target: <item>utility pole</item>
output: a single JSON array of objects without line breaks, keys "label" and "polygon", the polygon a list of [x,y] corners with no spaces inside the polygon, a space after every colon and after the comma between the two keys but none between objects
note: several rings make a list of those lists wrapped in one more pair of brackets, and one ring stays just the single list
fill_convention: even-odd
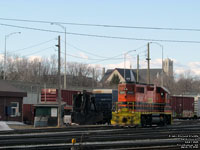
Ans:
[{"label": "utility pole", "polygon": [[4,59],[4,70],[3,74],[4,72],[3,77],[4,81],[6,78],[6,67],[7,69],[6,65],[7,59],[6,54],[7,56],[6,47],[6,41],[7,37],[5,35],[5,46]]},{"label": "utility pole", "polygon": [[137,55],[137,82],[139,82],[139,55]]},{"label": "utility pole", "polygon": [[162,48],[162,74],[161,79],[162,77],[161,82],[161,86],[164,86],[163,83],[164,70],[163,61],[163,45]]},{"label": "utility pole", "polygon": [[56,23],[52,22],[51,25],[55,25],[59,26],[64,30],[65,38],[65,55],[64,59],[65,59],[64,66],[65,70],[64,68],[64,89],[66,89],[66,81],[67,83],[66,79],[67,81],[66,76],[66,27],[59,23]]},{"label": "utility pole", "polygon": [[126,84],[126,52],[124,55],[124,78]]},{"label": "utility pole", "polygon": [[66,81],[67,83],[66,78],[66,28],[64,28],[65,32],[65,64],[64,62],[65,67],[64,78],[64,88],[66,91]]},{"label": "utility pole", "polygon": [[58,36],[58,46],[57,44],[58,50],[58,127],[61,127],[62,125],[62,120],[61,105],[61,82],[60,67],[61,69],[60,54],[61,49],[60,40],[60,36]]},{"label": "utility pole", "polygon": [[150,45],[148,42],[147,47],[147,59],[146,57],[147,63],[147,84],[150,84]]},{"label": "utility pole", "polygon": [[95,71],[93,67],[92,72],[92,88],[94,88],[95,80]]}]

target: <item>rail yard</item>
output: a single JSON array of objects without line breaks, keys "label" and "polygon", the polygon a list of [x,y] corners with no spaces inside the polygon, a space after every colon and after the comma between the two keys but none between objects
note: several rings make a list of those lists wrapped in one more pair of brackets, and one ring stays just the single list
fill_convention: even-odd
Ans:
[{"label": "rail yard", "polygon": [[[143,128],[137,127],[126,127],[105,125],[75,126],[71,126],[63,128],[52,128],[28,129],[8,131],[4,131],[0,132],[0,149],[28,149],[32,150],[39,149],[70,149],[73,147],[76,149],[122,149],[120,150],[129,149],[199,149],[200,135],[200,120],[175,120],[173,125],[165,126],[161,127],[157,126]],[[74,145],[71,142],[73,138],[77,141]]]},{"label": "rail yard", "polygon": [[[128,83],[120,83],[118,86],[118,95],[117,102],[113,103],[113,99],[109,96],[113,95],[113,90],[98,90],[95,94],[95,98],[93,93],[85,91],[82,92],[66,91],[65,98],[69,97],[73,101],[68,101],[72,105],[67,105],[63,107],[64,111],[64,118],[69,121],[59,127],[56,127],[58,119],[57,109],[55,104],[46,103],[48,100],[55,101],[56,99],[56,90],[47,89],[41,97],[44,97],[44,102],[37,106],[35,113],[35,122],[32,128],[25,129],[25,127],[20,129],[13,127],[14,130],[0,131],[0,149],[16,149],[20,150],[27,149],[31,150],[42,149],[71,149],[75,150],[102,149],[142,149],[146,150],[157,149],[200,149],[200,121],[198,117],[194,118],[189,109],[184,106],[184,111],[187,110],[189,117],[182,117],[186,120],[176,119],[172,117],[172,110],[170,104],[169,94],[166,89],[158,86],[148,84],[134,83]],[[189,97],[190,103],[187,98],[183,99],[189,104],[194,105],[194,99]],[[179,96],[176,103],[179,107]],[[179,114],[184,114],[181,108],[182,112]]]}]

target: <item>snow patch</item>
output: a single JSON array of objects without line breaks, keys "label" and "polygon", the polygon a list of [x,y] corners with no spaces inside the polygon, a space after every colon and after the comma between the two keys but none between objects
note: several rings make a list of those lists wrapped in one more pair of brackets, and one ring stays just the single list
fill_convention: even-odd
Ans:
[{"label": "snow patch", "polygon": [[12,129],[8,126],[6,122],[2,121],[0,121],[0,131],[9,130],[14,130]]}]

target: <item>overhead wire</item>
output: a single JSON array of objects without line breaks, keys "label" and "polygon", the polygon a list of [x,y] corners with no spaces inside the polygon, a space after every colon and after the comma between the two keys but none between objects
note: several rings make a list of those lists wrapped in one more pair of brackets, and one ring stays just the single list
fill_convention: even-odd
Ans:
[{"label": "overhead wire", "polygon": [[[78,48],[78,47],[73,45],[68,42],[66,42],[66,44],[75,49],[82,52],[92,55],[98,57],[105,58],[109,58],[107,57],[106,57],[94,54],[90,52],[84,50],[80,48]],[[65,42],[63,40],[60,41]]]},{"label": "overhead wire", "polygon": [[[69,56],[81,59],[88,60],[92,60],[101,61],[103,59],[96,59],[88,58],[80,57],[75,55],[69,54],[67,54],[65,55]],[[119,60],[120,59],[124,59],[122,58],[114,58]],[[66,54],[62,51],[60,52],[64,54]]]},{"label": "overhead wire", "polygon": [[[73,55],[67,53],[66,55],[77,58],[89,60],[106,61],[105,60],[105,59],[108,60],[112,59],[113,60],[125,59],[123,57],[121,58],[117,58],[107,57],[104,59],[97,59],[85,58]],[[69,44],[72,45],[73,48],[77,48],[79,50],[84,52],[89,53],[92,55],[96,55],[89,52],[87,52],[81,49],[74,46],[75,45]],[[146,46],[146,44],[144,45],[139,47],[135,49],[134,50],[139,50],[140,49]],[[130,50],[126,52],[132,51],[134,51],[132,50]],[[99,57],[104,58],[104,57],[99,56]],[[63,52],[62,52],[62,53],[66,54]],[[122,55],[124,54],[119,54]]]},{"label": "overhead wire", "polygon": [[[144,46],[141,46],[135,49],[129,50],[125,52],[120,54],[113,57],[107,58],[108,59],[103,59],[99,61],[95,62],[92,62],[92,64],[98,63],[104,61],[112,59],[120,56],[123,55],[128,52],[133,51],[137,51],[137,50],[145,47],[147,45],[142,45]],[[124,58],[125,57],[121,58],[124,59]],[[137,55],[136,53],[135,55]],[[134,55],[133,54],[133,56],[134,56]]]},{"label": "overhead wire", "polygon": [[53,39],[43,42],[30,46],[23,48],[12,51],[8,51],[12,53],[16,52],[21,51],[32,48],[45,44],[52,41],[56,39],[55,37],[54,39]]},{"label": "overhead wire", "polygon": [[[116,36],[99,35],[95,34],[90,34],[80,33],[70,32],[66,32],[67,33],[65,34],[80,36],[94,37],[99,38],[115,39],[126,40],[133,40],[142,41],[146,41],[150,42],[149,41],[155,42],[155,41],[160,42],[164,42],[181,43],[187,43],[200,44],[200,41],[195,41],[179,40],[171,40],[153,39],[137,38],[124,37]],[[47,32],[58,33],[63,33],[61,34],[66,33],[62,31],[60,31],[50,30],[37,28],[29,27],[14,25],[0,23],[0,25],[5,26],[18,28],[27,29],[41,31]]]},{"label": "overhead wire", "polygon": [[157,27],[141,26],[131,26],[119,25],[115,25],[101,24],[97,24],[81,23],[65,22],[49,21],[34,20],[18,19],[2,18],[0,18],[0,20],[14,21],[23,22],[41,23],[53,23],[69,25],[84,26],[101,27],[118,28],[135,29],[140,29],[157,30],[164,30],[181,31],[198,31],[199,33],[200,29],[188,28],[175,28],[161,27]]},{"label": "overhead wire", "polygon": [[39,53],[42,51],[44,51],[48,49],[53,48],[53,46],[49,47],[48,47],[37,51],[30,54],[25,55],[21,56],[24,57],[29,56],[34,54]]}]

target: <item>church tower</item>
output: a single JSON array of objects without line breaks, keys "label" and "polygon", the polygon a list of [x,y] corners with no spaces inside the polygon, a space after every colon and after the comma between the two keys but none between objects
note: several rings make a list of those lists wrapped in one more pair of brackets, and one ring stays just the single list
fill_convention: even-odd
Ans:
[{"label": "church tower", "polygon": [[166,75],[172,77],[173,75],[173,61],[170,59],[168,58],[164,60],[163,63],[163,69]]}]

